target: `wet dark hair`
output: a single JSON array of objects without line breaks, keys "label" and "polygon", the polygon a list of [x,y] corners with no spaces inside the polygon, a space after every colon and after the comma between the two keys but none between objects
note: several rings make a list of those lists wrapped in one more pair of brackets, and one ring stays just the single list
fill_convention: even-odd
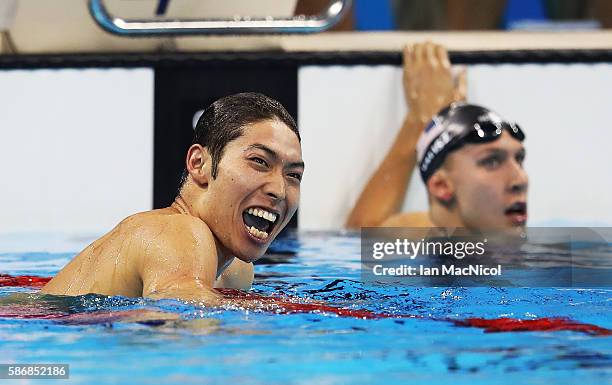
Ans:
[{"label": "wet dark hair", "polygon": [[[211,156],[211,169],[212,177],[216,178],[218,171],[218,166],[223,154],[224,149],[227,144],[243,135],[245,126],[265,120],[277,120],[288,126],[296,135],[301,143],[301,138],[295,120],[279,102],[260,93],[247,92],[227,96],[219,99],[206,108],[196,124],[192,145],[199,144],[208,149]],[[185,182],[188,174],[185,168],[179,187],[179,191]]]}]

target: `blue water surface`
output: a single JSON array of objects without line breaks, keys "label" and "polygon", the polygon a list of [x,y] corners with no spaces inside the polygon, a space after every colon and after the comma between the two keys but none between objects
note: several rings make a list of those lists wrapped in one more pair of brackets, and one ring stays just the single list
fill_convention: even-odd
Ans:
[{"label": "blue water surface", "polygon": [[[327,302],[336,306],[402,315],[417,315],[423,318],[358,319],[322,313],[293,314],[287,315],[253,311],[209,309],[170,300],[158,301],[89,295],[70,299],[68,306],[75,312],[147,309],[179,314],[187,322],[150,325],[133,322],[105,322],[89,325],[62,325],[52,320],[0,318],[0,363],[65,363],[70,365],[70,378],[57,383],[180,384],[386,384],[401,383],[460,384],[612,384],[612,339],[573,332],[530,332],[486,333],[482,329],[462,327],[438,319],[449,319],[514,317],[524,319],[543,317],[566,317],[611,329],[612,291],[608,289],[510,288],[429,288],[367,284],[361,281],[359,236],[349,233],[299,233],[277,240],[256,267],[256,280],[252,291],[261,295],[291,296]],[[0,251],[0,273],[19,275],[27,274],[49,276],[58,272],[79,250],[75,248],[70,251],[38,252]],[[16,292],[36,293],[32,288],[0,288],[0,298]],[[24,249],[39,250],[40,242],[25,243]],[[0,379],[0,384],[12,382]]]}]

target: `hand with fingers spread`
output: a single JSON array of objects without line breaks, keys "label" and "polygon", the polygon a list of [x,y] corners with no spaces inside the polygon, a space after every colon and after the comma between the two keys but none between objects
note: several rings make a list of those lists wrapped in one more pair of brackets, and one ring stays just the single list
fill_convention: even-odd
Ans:
[{"label": "hand with fingers spread", "polygon": [[465,100],[466,88],[466,74],[463,70],[455,80],[453,76],[447,51],[444,47],[430,42],[406,46],[403,51],[403,80],[404,90],[409,109],[424,126],[435,114],[448,105],[456,101]]}]

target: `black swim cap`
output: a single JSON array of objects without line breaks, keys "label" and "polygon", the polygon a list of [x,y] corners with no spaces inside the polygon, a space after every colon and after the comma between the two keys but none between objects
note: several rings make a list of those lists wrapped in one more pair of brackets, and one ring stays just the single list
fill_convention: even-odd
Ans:
[{"label": "black swim cap", "polygon": [[523,141],[525,136],[519,126],[514,123],[510,123],[504,120],[496,113],[484,107],[461,102],[452,104],[438,113],[427,126],[417,142],[417,160],[421,176],[424,182],[442,165],[447,155],[467,143],[483,143],[492,141],[498,138],[505,128],[516,140]]}]

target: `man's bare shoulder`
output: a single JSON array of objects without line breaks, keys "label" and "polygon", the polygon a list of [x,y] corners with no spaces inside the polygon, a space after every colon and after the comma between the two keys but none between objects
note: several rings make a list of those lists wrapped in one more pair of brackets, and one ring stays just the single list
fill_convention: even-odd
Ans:
[{"label": "man's bare shoulder", "polygon": [[172,283],[187,280],[196,280],[207,286],[212,287],[216,278],[218,250],[214,236],[205,222],[198,218],[169,209],[162,209],[136,214],[125,219],[122,223],[133,236],[136,242],[142,245],[139,264],[143,286],[143,293],[152,292]]},{"label": "man's bare shoulder", "polygon": [[434,227],[434,225],[429,217],[429,212],[414,212],[412,213],[402,213],[394,215],[389,218],[382,223],[379,227]]},{"label": "man's bare shoulder", "polygon": [[[216,258],[208,258],[216,256],[216,246],[213,235],[206,223],[199,219],[188,215],[177,213],[167,209],[162,209],[137,214],[124,220],[128,225],[139,229],[143,237],[150,242],[162,243],[155,248],[159,251],[163,250],[163,258],[179,258],[181,265],[199,264],[206,263],[214,265],[216,273],[217,263]],[[214,282],[214,287],[223,288],[250,289],[254,278],[254,268],[252,263],[244,262],[235,257],[232,262]],[[148,266],[155,264],[155,268],[164,268],[156,262],[158,257],[149,255],[146,262]]]},{"label": "man's bare shoulder", "polygon": [[136,244],[139,251],[135,261],[139,266],[139,270],[142,278],[152,272],[171,271],[186,270],[200,271],[202,265],[207,265],[205,270],[211,269],[216,271],[217,253],[215,238],[206,223],[200,219],[187,214],[179,213],[171,209],[160,209],[135,214],[123,220],[114,230],[131,238],[132,244]]},{"label": "man's bare shoulder", "polygon": [[[213,265],[216,270],[216,248],[214,238],[205,223],[197,218],[163,209],[139,213],[127,217],[106,234],[85,248],[46,285],[42,292],[52,294],[78,295],[92,292],[110,295],[125,295],[130,296],[141,295],[145,273],[154,273],[161,277],[167,277],[169,272],[177,271],[177,266],[183,266],[187,269],[197,266]],[[215,281],[212,275],[211,284]]]},{"label": "man's bare shoulder", "polygon": [[165,242],[179,241],[181,242],[186,239],[195,239],[206,243],[215,241],[212,233],[206,223],[200,219],[193,216],[177,212],[167,208],[138,213],[130,216],[123,220],[117,227],[118,230],[128,232],[132,235],[146,241],[151,241],[158,242],[163,238]]}]

